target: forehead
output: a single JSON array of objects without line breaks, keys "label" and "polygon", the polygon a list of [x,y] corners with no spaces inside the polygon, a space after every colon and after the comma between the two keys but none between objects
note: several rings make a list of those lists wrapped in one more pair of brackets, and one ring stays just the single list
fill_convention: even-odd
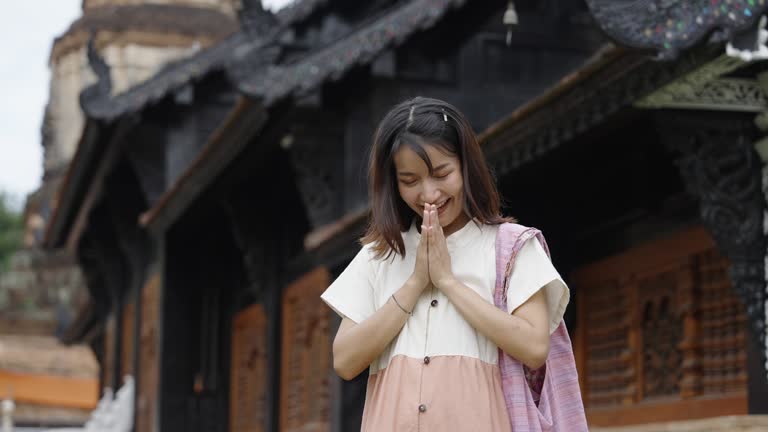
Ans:
[{"label": "forehead", "polygon": [[[394,160],[395,166],[398,171],[403,170],[411,172],[420,171],[428,171],[429,167],[418,153],[408,146],[402,146],[394,155]],[[433,145],[425,144],[423,148],[433,168],[435,168],[447,163],[458,163],[458,158],[448,153]]]}]

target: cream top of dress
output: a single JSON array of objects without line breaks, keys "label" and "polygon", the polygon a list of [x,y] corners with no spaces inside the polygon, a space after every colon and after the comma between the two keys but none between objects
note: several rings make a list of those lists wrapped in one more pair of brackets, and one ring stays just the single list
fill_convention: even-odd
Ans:
[{"label": "cream top of dress", "polygon": [[[498,366],[498,349],[496,345],[469,325],[458,311],[438,289],[427,289],[421,296],[401,331],[379,357],[371,364],[362,427],[365,432],[394,431],[509,431],[510,427],[504,403]],[[376,259],[370,245],[365,245],[344,271],[320,297],[337,313],[357,323],[363,321],[384,305],[412,274],[420,235],[414,224],[409,231],[402,233],[406,252],[405,257],[395,255],[387,259]],[[560,323],[569,300],[569,290],[537,240],[531,239],[520,249],[508,286],[508,312],[512,313],[535,293],[551,281],[559,282],[548,287],[546,292],[550,321],[550,332],[554,331]],[[498,225],[482,225],[471,221],[446,239],[454,275],[492,305],[495,285],[495,243]]]}]

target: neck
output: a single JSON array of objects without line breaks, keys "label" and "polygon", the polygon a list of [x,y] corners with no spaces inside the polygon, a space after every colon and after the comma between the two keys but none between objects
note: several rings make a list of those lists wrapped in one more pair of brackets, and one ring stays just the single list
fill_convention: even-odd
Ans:
[{"label": "neck", "polygon": [[465,226],[470,220],[469,216],[462,212],[458,217],[447,226],[443,228],[444,235],[447,237],[456,232]]}]

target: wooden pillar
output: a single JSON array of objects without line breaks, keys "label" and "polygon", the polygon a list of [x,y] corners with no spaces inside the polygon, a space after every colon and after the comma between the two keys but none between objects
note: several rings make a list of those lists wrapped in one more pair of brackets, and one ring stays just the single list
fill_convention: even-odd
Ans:
[{"label": "wooden pillar", "polygon": [[114,346],[112,347],[113,369],[107,379],[107,385],[116,391],[122,384],[120,373],[122,369],[122,358],[121,353],[123,333],[123,322],[122,317],[126,288],[126,265],[119,248],[117,239],[109,214],[103,206],[99,206],[91,212],[91,222],[89,226],[89,236],[92,240],[92,247],[88,253],[94,254],[93,259],[97,263],[104,285],[104,289],[108,292],[109,300],[109,312],[115,321],[114,328]]},{"label": "wooden pillar", "polygon": [[282,253],[278,234],[267,227],[276,222],[251,200],[248,194],[235,194],[228,200],[226,208],[234,238],[237,240],[248,285],[245,289],[257,302],[262,304],[265,316],[265,352],[266,381],[264,385],[263,425],[264,431],[278,431],[279,423],[280,361],[281,359],[280,344],[282,312],[281,308],[282,290],[279,284],[279,275],[282,264],[280,260]]},{"label": "wooden pillar", "polygon": [[686,188],[700,200],[700,216],[705,226],[711,234],[719,250],[730,262],[730,278],[747,314],[748,342],[748,402],[750,414],[768,413],[768,381],[766,377],[766,275],[765,271],[766,239],[763,226],[766,199],[762,191],[762,162],[753,145],[758,132],[750,114],[732,113],[679,112],[666,114],[659,119],[666,144],[679,155],[678,164]]},{"label": "wooden pillar", "polygon": [[139,342],[137,348],[139,374],[137,378],[135,414],[136,419],[135,428],[136,432],[156,432],[159,427],[159,420],[158,416],[160,407],[159,393],[160,371],[160,345],[162,293],[161,273],[159,271],[160,265],[156,265],[155,271],[150,271],[146,284],[141,288],[139,313],[137,334]]}]

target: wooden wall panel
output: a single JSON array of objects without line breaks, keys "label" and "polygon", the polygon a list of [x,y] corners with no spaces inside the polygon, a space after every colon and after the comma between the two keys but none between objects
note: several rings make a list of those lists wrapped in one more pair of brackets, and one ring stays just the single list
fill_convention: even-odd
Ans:
[{"label": "wooden wall panel", "polygon": [[237,314],[233,321],[230,395],[230,432],[263,432],[265,427],[267,371],[267,320],[263,305],[257,304],[246,309]]},{"label": "wooden wall panel", "polygon": [[286,432],[324,432],[330,430],[330,378],[333,372],[332,367],[330,324],[330,310],[321,302],[320,295],[330,284],[330,276],[327,270],[320,268],[309,273],[286,288],[283,299],[283,303],[280,417],[280,430]]},{"label": "wooden wall panel", "polygon": [[[689,419],[699,416],[746,414],[746,312],[734,293],[728,274],[729,263],[717,251],[712,239],[701,226],[644,245],[585,267],[574,273],[572,283],[579,292],[578,336],[575,340],[575,351],[579,354],[580,381],[589,419],[594,426],[616,426],[657,421],[651,413],[664,411],[666,421]],[[721,400],[716,411],[710,408],[714,400]],[[682,407],[686,410],[662,407]]]},{"label": "wooden wall panel", "polygon": [[159,328],[161,293],[161,279],[158,273],[149,278],[142,290],[141,296],[142,308],[141,312],[139,357],[140,367],[140,373],[138,385],[137,412],[137,419],[136,432],[154,432],[159,378],[158,372],[159,364],[158,352],[159,348]]},{"label": "wooden wall panel", "polygon": [[728,273],[730,265],[726,259],[714,250],[696,255],[695,260],[697,280],[700,287],[699,299],[700,303],[699,312],[699,349],[701,357],[701,393],[705,395],[716,395],[726,393],[744,393],[747,385],[747,353],[745,347],[747,340],[747,319],[743,305],[734,292]]}]

